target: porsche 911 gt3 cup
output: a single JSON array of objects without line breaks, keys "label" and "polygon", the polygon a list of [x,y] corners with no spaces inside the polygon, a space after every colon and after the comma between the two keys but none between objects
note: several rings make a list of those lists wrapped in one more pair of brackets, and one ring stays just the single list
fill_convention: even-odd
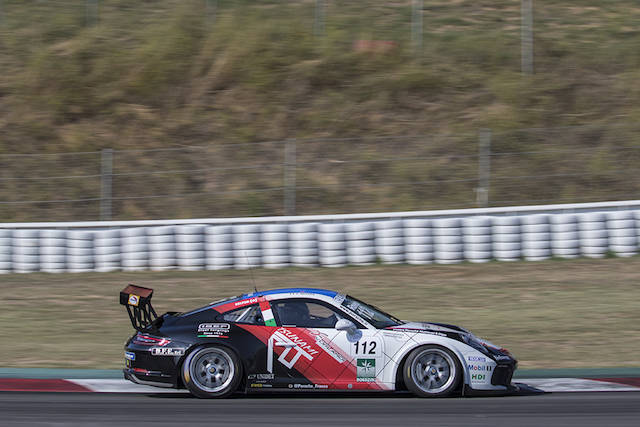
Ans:
[{"label": "porsche 911 gt3 cup", "polygon": [[302,288],[281,289],[257,292],[227,299],[184,313],[170,312],[158,317],[151,305],[152,289],[129,285],[120,293],[120,303],[126,306],[132,323],[137,332],[126,342],[124,377],[136,383],[162,387],[187,388],[193,395],[203,398],[222,398],[237,391],[300,390],[385,391],[408,390],[421,397],[437,397],[459,394],[465,395],[484,392],[499,393],[511,390],[511,381],[517,362],[508,351],[479,338],[462,328],[447,324],[403,321],[353,297],[329,290]]}]

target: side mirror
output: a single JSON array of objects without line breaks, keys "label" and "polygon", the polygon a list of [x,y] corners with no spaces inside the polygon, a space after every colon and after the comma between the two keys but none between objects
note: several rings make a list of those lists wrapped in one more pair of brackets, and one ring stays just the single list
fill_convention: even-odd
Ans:
[{"label": "side mirror", "polygon": [[353,322],[347,319],[339,319],[335,325],[335,329],[339,331],[346,331],[348,341],[353,343],[359,341],[362,336],[362,331],[359,330]]},{"label": "side mirror", "polygon": [[335,329],[339,331],[343,331],[352,332],[356,330],[357,329],[355,324],[351,321],[343,318],[338,320],[335,325]]}]

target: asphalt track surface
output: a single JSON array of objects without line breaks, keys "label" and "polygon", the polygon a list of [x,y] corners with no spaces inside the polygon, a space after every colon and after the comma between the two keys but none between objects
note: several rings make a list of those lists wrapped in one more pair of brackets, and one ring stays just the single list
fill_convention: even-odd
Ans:
[{"label": "asphalt track surface", "polygon": [[200,400],[185,394],[143,395],[135,394],[1,392],[0,397],[0,426],[119,426],[135,425],[152,426],[194,426],[198,425],[265,426],[494,426],[638,426],[640,422],[640,392],[570,393],[554,393],[500,397],[453,398],[441,399],[420,399],[407,395],[372,395],[304,394],[270,394],[241,396],[224,400]]}]

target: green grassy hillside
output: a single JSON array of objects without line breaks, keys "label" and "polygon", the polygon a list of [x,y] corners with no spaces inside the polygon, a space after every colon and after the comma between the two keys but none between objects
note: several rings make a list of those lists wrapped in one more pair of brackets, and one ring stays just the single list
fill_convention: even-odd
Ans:
[{"label": "green grassy hillside", "polygon": [[[185,146],[205,147],[174,152],[115,153],[114,215],[117,219],[282,214],[283,144],[240,145],[246,142],[297,139],[298,184],[297,213],[315,213],[402,210],[474,206],[478,129],[493,129],[493,151],[511,154],[493,158],[491,199],[493,205],[634,198],[640,188],[636,175],[640,137],[640,8],[636,1],[534,1],[535,75],[520,74],[520,2],[516,0],[424,1],[422,47],[417,51],[411,41],[411,1],[328,1],[323,28],[314,27],[315,1],[223,0],[194,0],[98,1],[98,11],[87,10],[85,1],[37,1],[3,0],[0,15],[0,197],[0,220],[96,219],[99,211],[99,155],[94,153],[64,157],[13,157],[6,154],[139,149]],[[35,200],[77,200],[63,203],[14,203]],[[14,180],[31,177],[81,176],[62,179]],[[365,141],[346,139],[326,143],[321,139],[364,137]],[[134,173],[169,170],[178,172],[130,175]],[[244,166],[239,170],[224,169],[234,165]],[[388,163],[389,155],[402,159]]]}]

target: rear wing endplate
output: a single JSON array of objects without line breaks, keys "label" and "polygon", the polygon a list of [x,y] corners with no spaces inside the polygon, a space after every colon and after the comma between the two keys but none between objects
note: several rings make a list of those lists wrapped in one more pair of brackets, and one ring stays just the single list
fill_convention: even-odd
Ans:
[{"label": "rear wing endplate", "polygon": [[158,317],[151,304],[151,300],[153,293],[153,289],[138,286],[130,284],[120,292],[120,304],[126,306],[129,317],[133,327],[138,331],[141,331],[150,325]]}]

